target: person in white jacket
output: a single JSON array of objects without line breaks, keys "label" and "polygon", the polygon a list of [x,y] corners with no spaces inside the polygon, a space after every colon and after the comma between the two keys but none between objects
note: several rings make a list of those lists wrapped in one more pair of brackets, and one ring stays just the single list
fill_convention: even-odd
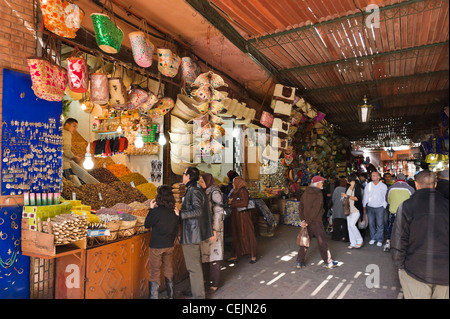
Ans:
[{"label": "person in white jacket", "polygon": [[363,205],[364,213],[367,213],[369,224],[370,236],[371,240],[369,242],[370,245],[377,244],[380,248],[383,244],[384,238],[384,211],[387,206],[386,198],[387,186],[381,180],[381,176],[377,171],[373,171],[371,174],[372,181],[364,188]]}]

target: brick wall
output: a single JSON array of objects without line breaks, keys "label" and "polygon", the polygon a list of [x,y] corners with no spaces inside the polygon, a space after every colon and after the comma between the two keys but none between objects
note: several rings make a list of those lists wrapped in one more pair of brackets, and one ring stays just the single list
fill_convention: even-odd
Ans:
[{"label": "brick wall", "polygon": [[[36,45],[36,33],[33,12],[33,8],[34,0],[0,0],[0,124],[2,119],[3,75],[3,68],[13,69],[19,71],[28,72],[27,61],[27,57],[35,55]],[[0,197],[0,203],[4,200]],[[0,135],[1,133],[1,124],[0,126]]]}]

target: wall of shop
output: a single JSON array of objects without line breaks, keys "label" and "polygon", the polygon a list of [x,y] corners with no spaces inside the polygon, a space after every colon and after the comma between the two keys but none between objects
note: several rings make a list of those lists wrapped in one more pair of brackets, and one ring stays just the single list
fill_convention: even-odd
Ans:
[{"label": "wall of shop", "polygon": [[[0,121],[2,118],[3,80],[3,68],[11,69],[23,72],[28,72],[27,59],[29,57],[35,55],[36,43],[36,31],[34,26],[33,11],[33,2],[28,0],[0,0],[0,88]],[[1,134],[1,126],[0,131]]]}]

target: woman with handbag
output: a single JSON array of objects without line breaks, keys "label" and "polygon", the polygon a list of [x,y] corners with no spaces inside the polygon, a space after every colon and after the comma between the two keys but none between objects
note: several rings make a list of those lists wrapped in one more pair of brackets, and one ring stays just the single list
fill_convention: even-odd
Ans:
[{"label": "woman with handbag", "polygon": [[216,184],[214,178],[211,174],[207,173],[200,176],[199,184],[205,191],[208,197],[211,209],[212,215],[213,237],[201,243],[201,251],[204,277],[211,285],[209,288],[209,292],[213,293],[218,289],[220,280],[220,272],[221,262],[223,259],[224,245],[223,234],[224,224],[223,222],[224,218],[223,197],[222,193]]},{"label": "woman with handbag", "polygon": [[349,242],[349,236],[347,222],[347,217],[344,212],[341,194],[346,192],[347,186],[347,180],[344,178],[339,178],[339,186],[335,188],[334,192],[333,192],[331,201],[332,203],[332,212],[333,230],[331,239],[335,241],[340,241]]},{"label": "woman with handbag", "polygon": [[347,222],[350,242],[349,249],[357,248],[361,248],[363,244],[363,239],[356,225],[359,219],[363,215],[362,198],[362,188],[360,184],[357,180],[358,179],[356,174],[351,174],[348,178],[349,185],[347,188],[346,192],[341,194],[341,197],[349,199],[350,213],[347,217]]},{"label": "woman with handbag", "polygon": [[251,258],[250,264],[256,263],[256,254],[257,244],[252,216],[252,209],[249,209],[249,194],[245,180],[239,176],[234,178],[233,183],[233,192],[229,201],[232,208],[231,219],[232,249],[232,256],[227,261],[231,262],[233,261],[237,261],[238,257],[250,254]]}]

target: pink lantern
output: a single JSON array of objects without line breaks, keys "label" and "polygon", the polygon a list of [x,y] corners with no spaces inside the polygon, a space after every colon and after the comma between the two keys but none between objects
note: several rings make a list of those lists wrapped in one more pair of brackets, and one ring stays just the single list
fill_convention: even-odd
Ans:
[{"label": "pink lantern", "polygon": [[135,31],[137,32],[132,32],[128,34],[130,41],[132,49],[134,59],[136,64],[144,68],[150,67],[152,64],[152,58],[154,50],[154,46],[147,37],[144,32],[140,31]]},{"label": "pink lantern", "polygon": [[92,73],[90,81],[90,99],[93,103],[101,105],[106,105],[109,101],[109,94],[108,77],[107,73]]},{"label": "pink lantern", "polygon": [[[79,93],[84,93],[88,91],[89,85],[89,75],[88,66],[86,61],[77,47],[76,47],[73,52],[71,56],[67,60],[68,75],[68,79],[69,89],[74,92]],[[81,55],[81,57],[77,57],[77,55]]]}]

